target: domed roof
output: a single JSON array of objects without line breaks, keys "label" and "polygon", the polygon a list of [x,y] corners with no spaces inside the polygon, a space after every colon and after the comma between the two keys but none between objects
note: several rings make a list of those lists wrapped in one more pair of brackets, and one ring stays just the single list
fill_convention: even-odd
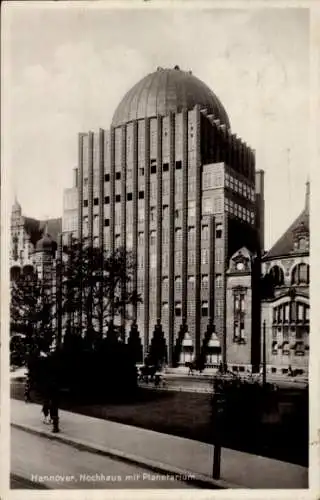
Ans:
[{"label": "domed roof", "polygon": [[36,243],[36,251],[39,252],[46,252],[50,253],[54,251],[56,247],[56,244],[52,237],[48,234],[46,230],[45,229],[44,234],[40,240]]},{"label": "domed roof", "polygon": [[182,108],[190,110],[197,104],[204,108],[217,119],[218,119],[229,128],[230,126],[227,114],[223,106],[217,96],[212,92],[208,86],[189,72],[182,71],[177,65],[174,69],[168,69],[158,68],[156,72],[149,74],[132,87],[123,98],[113,115],[112,126],[116,127],[135,119],[139,119],[147,117],[153,117],[159,115],[164,116],[171,112],[181,112]]}]

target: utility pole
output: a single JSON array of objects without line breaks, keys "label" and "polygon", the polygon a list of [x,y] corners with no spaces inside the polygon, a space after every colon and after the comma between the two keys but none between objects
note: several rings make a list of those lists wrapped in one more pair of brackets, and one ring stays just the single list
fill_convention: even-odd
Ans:
[{"label": "utility pole", "polygon": [[263,387],[267,386],[266,385],[266,322],[264,319],[263,324],[263,361],[263,367],[262,365],[263,371]]},{"label": "utility pole", "polygon": [[221,438],[223,422],[222,414],[223,412],[223,402],[222,398],[221,387],[219,387],[219,380],[214,379],[213,390],[214,390],[213,399],[213,438],[213,444],[214,448],[213,453],[213,464],[212,475],[213,479],[220,479],[221,469]]}]

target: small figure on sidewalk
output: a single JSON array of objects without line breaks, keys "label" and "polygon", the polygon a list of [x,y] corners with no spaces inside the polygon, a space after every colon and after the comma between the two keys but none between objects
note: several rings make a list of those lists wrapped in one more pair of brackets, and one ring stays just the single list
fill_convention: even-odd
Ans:
[{"label": "small figure on sidewalk", "polygon": [[59,425],[58,402],[58,398],[57,389],[55,388],[56,389],[52,391],[52,396],[50,400],[50,415],[51,421],[53,425],[52,432],[56,433],[60,432]]}]

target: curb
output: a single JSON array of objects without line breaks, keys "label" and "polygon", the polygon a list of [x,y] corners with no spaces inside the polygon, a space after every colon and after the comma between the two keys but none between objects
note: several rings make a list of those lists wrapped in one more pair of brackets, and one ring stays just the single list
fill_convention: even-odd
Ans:
[{"label": "curb", "polygon": [[176,476],[183,482],[191,483],[196,487],[204,489],[240,489],[245,487],[229,483],[223,479],[215,480],[207,476],[160,462],[115,449],[94,445],[84,441],[81,441],[75,438],[70,438],[62,433],[54,434],[48,431],[38,429],[34,427],[15,423],[11,423],[11,427],[36,435],[47,438],[51,440],[58,441],[83,451],[106,456],[112,459],[118,460],[146,468],[159,474],[168,474]]}]

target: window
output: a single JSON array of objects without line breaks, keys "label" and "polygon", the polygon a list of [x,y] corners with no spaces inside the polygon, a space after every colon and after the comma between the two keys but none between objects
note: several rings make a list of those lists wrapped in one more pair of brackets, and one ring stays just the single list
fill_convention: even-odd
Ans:
[{"label": "window", "polygon": [[182,232],[181,228],[177,228],[175,229],[176,241],[180,241],[181,240]]},{"label": "window", "polygon": [[220,274],[216,274],[216,286],[217,288],[221,288],[223,284],[222,279],[222,275]]},{"label": "window", "polygon": [[105,219],[104,221],[104,225],[105,227],[109,227],[110,223],[110,219]]},{"label": "window", "polygon": [[221,248],[216,248],[215,256],[216,260],[215,258],[217,264],[221,264],[223,261],[223,248],[219,247]]},{"label": "window", "polygon": [[176,161],[176,168],[177,170],[182,168],[182,163],[179,159],[179,161]]},{"label": "window", "polygon": [[138,268],[142,269],[144,265],[144,255],[142,252],[138,254]]},{"label": "window", "polygon": [[139,199],[144,199],[144,191],[139,191]]},{"label": "window", "polygon": [[209,259],[208,258],[208,251],[207,249],[203,249],[201,253],[202,253],[202,264],[208,264]]},{"label": "window", "polygon": [[109,182],[110,180],[110,174],[105,174],[104,178],[105,182]]},{"label": "window", "polygon": [[179,218],[181,214],[181,210],[180,209],[176,209],[175,212],[175,218],[178,219]]},{"label": "window", "polygon": [[202,278],[202,287],[205,289],[209,288],[208,287],[209,279],[208,275],[203,275]]},{"label": "window", "polygon": [[190,266],[194,265],[195,259],[195,253],[193,251],[189,251],[191,252],[188,252],[188,263]]},{"label": "window", "polygon": [[110,196],[105,196],[104,200],[105,204],[109,204],[110,202]]},{"label": "window", "polygon": [[175,279],[175,285],[176,291],[181,291],[182,283],[182,281],[181,276],[176,276]]},{"label": "window", "polygon": [[142,208],[138,210],[138,218],[139,222],[143,222],[144,220],[144,209]]},{"label": "window", "polygon": [[188,283],[190,286],[194,286],[195,281],[195,277],[193,275],[189,275],[188,278]]},{"label": "window", "polygon": [[176,265],[181,265],[182,259],[182,253],[183,252],[179,251],[175,253],[176,255],[176,260],[175,258]]},{"label": "window", "polygon": [[121,195],[117,194],[119,195],[116,195],[116,199],[115,200],[116,202],[120,202],[121,200]]},{"label": "window", "polygon": [[120,180],[121,178],[121,172],[116,172],[116,180]]},{"label": "window", "polygon": [[115,246],[118,247],[121,245],[121,236],[120,234],[116,234],[115,237]]},{"label": "window", "polygon": [[156,174],[156,165],[151,165],[151,169],[150,170],[151,174]]},{"label": "window", "polygon": [[97,198],[94,198],[94,204],[96,207],[99,203],[99,198],[95,197]]},{"label": "window", "polygon": [[216,239],[221,239],[222,237],[222,223],[221,225],[220,223],[216,225]]},{"label": "window", "polygon": [[163,229],[162,238],[163,245],[164,244],[168,244],[169,240],[169,229]]},{"label": "window", "polygon": [[156,207],[150,207],[150,221],[152,222],[156,220]]},{"label": "window", "polygon": [[155,253],[151,253],[153,254],[150,254],[150,267],[151,269],[155,269],[156,268],[157,260],[157,255]]},{"label": "window", "polygon": [[201,312],[202,317],[207,317],[208,315],[208,302],[206,301],[202,301]]},{"label": "window", "polygon": [[131,249],[132,248],[133,240],[133,236],[131,232],[127,232],[126,241],[126,245],[128,249]]},{"label": "window", "polygon": [[303,251],[307,250],[307,242],[306,238],[300,238],[298,242],[298,246],[299,250]]},{"label": "window", "polygon": [[139,232],[138,235],[138,243],[139,245],[143,245],[144,243],[144,232]]},{"label": "window", "polygon": [[175,315],[176,317],[180,317],[181,315],[182,309],[181,302],[175,302]]},{"label": "window", "polygon": [[166,252],[164,252],[163,255],[163,265],[164,267],[168,267],[169,259],[168,253]]},{"label": "window", "polygon": [[84,200],[83,205],[85,206],[83,207],[88,207],[88,200]]},{"label": "window", "polygon": [[206,199],[203,199],[203,213],[211,213],[212,211],[212,200],[208,198],[204,198]]},{"label": "window", "polygon": [[163,301],[162,306],[163,311],[168,311],[168,302],[164,302]]},{"label": "window", "polygon": [[127,201],[131,201],[132,199],[132,193],[127,193]]},{"label": "window", "polygon": [[278,266],[276,265],[271,268],[270,273],[271,278],[272,282],[275,286],[280,286],[284,284],[284,275],[283,270]]},{"label": "window", "polygon": [[206,226],[202,226],[202,239],[204,240],[208,240],[209,236],[209,228],[206,224]]},{"label": "window", "polygon": [[298,285],[301,284],[308,284],[309,282],[309,266],[306,264],[302,263],[295,266],[292,272],[292,280],[291,278],[292,284]]},{"label": "window", "polygon": [[141,167],[139,169],[139,174],[140,176],[144,176],[144,169],[145,168]]},{"label": "window", "polygon": [[195,227],[193,226],[189,226],[188,229],[188,236],[189,242],[194,242],[195,238]]},{"label": "window", "polygon": [[151,231],[150,234],[150,245],[153,246],[156,244],[156,231]]},{"label": "window", "polygon": [[169,170],[169,163],[164,163],[163,166],[163,172],[168,172]]},{"label": "window", "polygon": [[169,212],[169,208],[168,205],[163,205],[162,210],[162,214],[164,219],[165,218],[167,217]]},{"label": "window", "polygon": [[162,281],[163,286],[164,288],[168,287],[168,276],[163,276]]},{"label": "window", "polygon": [[168,195],[169,191],[169,181],[170,180],[166,179],[164,180],[163,181],[163,195]]},{"label": "window", "polygon": [[189,201],[188,204],[188,213],[189,217],[193,217],[195,216],[196,208],[195,201]]}]

